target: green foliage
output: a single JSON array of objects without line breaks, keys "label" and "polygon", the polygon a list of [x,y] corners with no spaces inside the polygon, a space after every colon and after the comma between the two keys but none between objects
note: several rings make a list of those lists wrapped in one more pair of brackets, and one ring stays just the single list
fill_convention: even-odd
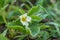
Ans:
[{"label": "green foliage", "polygon": [[0,17],[0,23],[4,23],[4,21],[1,15]]},{"label": "green foliage", "polygon": [[1,34],[0,35],[0,40],[8,40],[6,37]]},{"label": "green foliage", "polygon": [[4,0],[0,0],[0,10],[4,5]]},{"label": "green foliage", "polygon": [[[5,31],[2,31],[1,35],[0,33],[0,40],[8,40],[8,38],[4,36],[7,36],[7,34],[10,39],[12,38],[12,40],[16,38],[19,40],[27,39],[26,40],[35,39],[36,37],[36,40],[48,40],[52,38],[50,37],[56,37],[57,39],[57,36],[59,40],[60,36],[60,18],[59,20],[60,14],[60,4],[59,6],[60,2],[59,0],[55,1],[57,0],[36,0],[36,3],[35,0],[31,1],[33,0],[0,0],[0,24],[1,26],[4,22],[5,23],[4,27],[5,26],[7,27],[3,30]],[[31,21],[29,21],[29,18],[31,18]],[[27,36],[29,38],[26,39],[26,38]],[[28,13],[25,15],[23,14]],[[8,9],[8,11],[5,10]],[[33,3],[35,4],[32,4]],[[24,18],[24,21],[23,20]],[[24,23],[24,26],[23,24]]]},{"label": "green foliage", "polygon": [[31,17],[33,21],[37,21],[38,22],[42,20],[42,18],[38,16],[32,15]]},{"label": "green foliage", "polygon": [[37,23],[38,24],[34,23],[33,23],[29,26],[30,30],[30,34],[32,37],[33,38],[37,36],[40,32],[40,25]]},{"label": "green foliage", "polygon": [[32,15],[36,14],[40,11],[39,6],[35,6],[31,8],[28,12],[29,17],[31,15]]}]

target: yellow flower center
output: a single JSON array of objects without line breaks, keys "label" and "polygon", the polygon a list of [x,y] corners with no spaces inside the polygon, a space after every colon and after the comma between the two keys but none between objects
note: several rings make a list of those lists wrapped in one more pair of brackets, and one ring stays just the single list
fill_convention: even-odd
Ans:
[{"label": "yellow flower center", "polygon": [[22,16],[22,21],[25,22],[27,21],[25,16]]}]

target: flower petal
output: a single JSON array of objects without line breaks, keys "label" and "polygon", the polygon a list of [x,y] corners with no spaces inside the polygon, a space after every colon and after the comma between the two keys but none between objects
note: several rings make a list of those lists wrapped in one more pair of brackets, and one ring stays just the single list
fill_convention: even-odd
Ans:
[{"label": "flower petal", "polygon": [[27,17],[27,13],[24,14],[18,17],[20,17],[20,20],[23,16]]},{"label": "flower petal", "polygon": [[31,17],[27,16],[27,21],[30,22],[31,21]]},{"label": "flower petal", "polygon": [[25,26],[28,26],[29,25],[28,22],[23,22],[21,23]]},{"label": "flower petal", "polygon": [[[29,24],[30,23],[27,23],[31,21],[31,17],[27,16],[27,13],[24,14],[20,16],[20,21],[24,26],[28,26]],[[26,21],[22,21],[25,19],[26,19]]]},{"label": "flower petal", "polygon": [[23,14],[25,15],[21,15],[27,17],[27,13]]}]

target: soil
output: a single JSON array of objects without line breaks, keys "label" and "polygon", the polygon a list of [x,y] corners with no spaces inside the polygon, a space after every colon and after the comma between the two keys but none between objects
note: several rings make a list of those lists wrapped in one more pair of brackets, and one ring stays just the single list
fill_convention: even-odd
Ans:
[{"label": "soil", "polygon": [[1,24],[0,25],[0,33],[2,33],[6,28],[5,23]]}]

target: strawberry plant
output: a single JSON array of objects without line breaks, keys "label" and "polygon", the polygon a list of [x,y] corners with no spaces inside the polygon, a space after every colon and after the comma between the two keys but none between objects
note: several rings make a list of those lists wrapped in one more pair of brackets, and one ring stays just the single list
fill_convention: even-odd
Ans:
[{"label": "strawberry plant", "polygon": [[3,40],[60,40],[60,18],[59,20],[60,14],[59,15],[60,12],[60,7],[59,3],[60,5],[60,0],[0,0],[0,39]]}]

